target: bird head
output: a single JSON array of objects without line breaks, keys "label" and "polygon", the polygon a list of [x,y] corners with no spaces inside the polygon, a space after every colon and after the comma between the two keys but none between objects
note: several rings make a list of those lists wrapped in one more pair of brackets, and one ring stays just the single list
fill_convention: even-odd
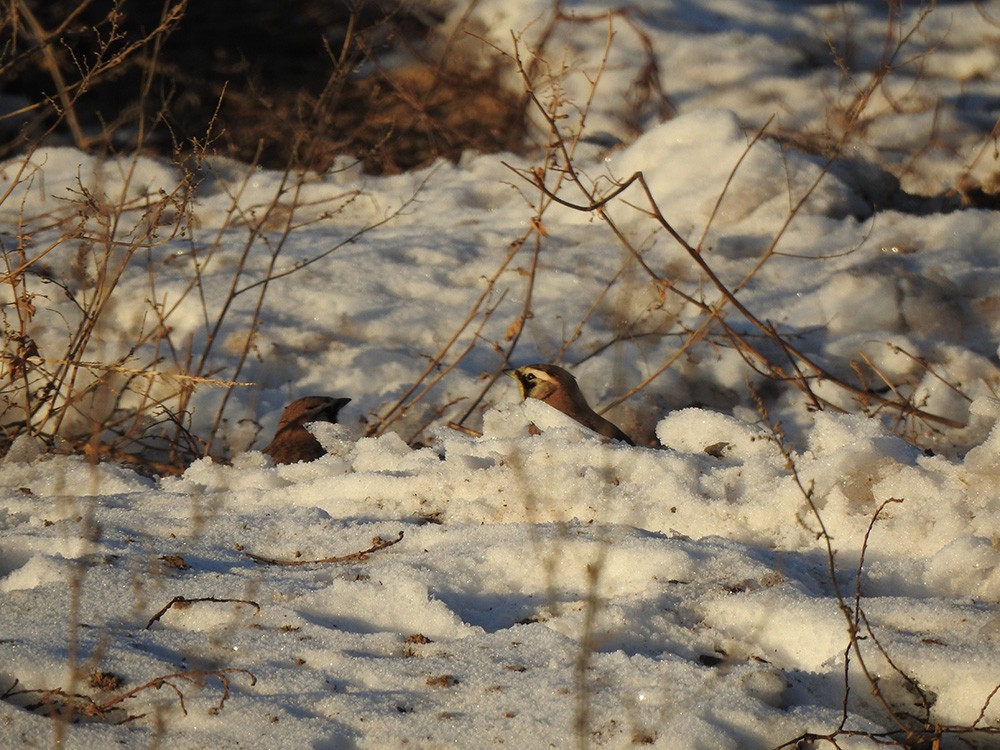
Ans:
[{"label": "bird head", "polygon": [[520,389],[522,398],[532,398],[544,401],[558,391],[577,389],[576,381],[571,374],[561,367],[549,364],[533,364],[503,371],[516,381]]},{"label": "bird head", "polygon": [[311,396],[298,399],[287,406],[283,412],[279,424],[279,428],[291,424],[304,425],[312,422],[321,421],[336,423],[338,418],[339,412],[351,399],[320,396]]}]

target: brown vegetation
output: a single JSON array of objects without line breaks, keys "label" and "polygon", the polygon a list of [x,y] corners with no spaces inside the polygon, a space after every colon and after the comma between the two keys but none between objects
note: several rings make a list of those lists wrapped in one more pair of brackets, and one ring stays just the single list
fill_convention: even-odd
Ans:
[{"label": "brown vegetation", "polygon": [[59,138],[91,151],[127,151],[143,147],[168,156],[204,137],[211,122],[213,149],[242,161],[279,169],[292,165],[323,171],[341,154],[356,156],[373,173],[392,173],[459,156],[466,148],[488,151],[517,149],[523,140],[523,98],[501,86],[501,70],[475,62],[469,55],[449,54],[451,47],[435,30],[441,18],[399,3],[328,2],[306,0],[287,6],[258,0],[199,3],[177,0],[162,7],[155,3],[55,0],[45,3],[14,0],[0,19],[0,33],[7,38],[0,62],[7,112],[0,111],[0,157],[23,151],[56,125]]}]

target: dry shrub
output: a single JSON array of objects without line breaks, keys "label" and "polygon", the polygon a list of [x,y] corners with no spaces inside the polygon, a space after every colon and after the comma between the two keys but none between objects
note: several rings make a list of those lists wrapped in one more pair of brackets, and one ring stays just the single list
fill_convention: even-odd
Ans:
[{"label": "dry shrub", "polygon": [[[6,139],[0,139],[0,156],[8,156],[36,143],[51,128],[80,148],[111,150],[149,148],[164,156],[202,136],[209,121],[215,123],[214,149],[243,162],[281,170],[290,164],[319,171],[329,168],[337,154],[355,155],[373,173],[390,173],[425,165],[439,158],[455,159],[467,148],[486,152],[518,149],[523,135],[523,98],[504,89],[500,70],[466,55],[452,54],[453,46],[436,32],[440,17],[402,3],[330,2],[302,0],[291,14],[285,6],[259,0],[220,0],[210,3],[173,2],[162,16],[160,5],[129,0],[114,2],[55,0],[32,9],[28,0],[15,0],[0,19],[0,32],[8,36],[7,55],[0,54],[5,94],[23,101],[16,115],[0,116],[7,124]],[[155,134],[134,126],[141,121],[160,124]]]},{"label": "dry shrub", "polygon": [[[222,455],[228,449],[216,435],[224,422],[230,394],[253,351],[270,282],[320,260],[364,232],[393,219],[389,216],[288,269],[277,262],[288,236],[303,224],[301,191],[313,172],[328,170],[339,155],[354,154],[370,172],[396,172],[445,158],[457,159],[464,150],[516,149],[523,137],[524,101],[501,86],[502,71],[474,55],[454,53],[453,39],[437,38],[433,27],[441,20],[396,4],[302,2],[294,15],[268,1],[198,3],[176,0],[156,6],[134,0],[36,3],[14,0],[0,11],[0,79],[12,108],[0,115],[0,156],[22,155],[7,162],[9,190],[43,180],[35,156],[42,147],[68,143],[108,163],[94,168],[118,170],[109,192],[82,172],[73,195],[47,216],[21,216],[19,228],[0,238],[5,259],[0,376],[0,451],[6,451],[21,434],[38,438],[43,448],[82,451],[94,457],[136,462],[163,471],[177,470],[200,455]],[[233,204],[224,227],[200,233],[192,211],[201,179],[214,176],[207,157],[221,152],[246,164],[245,176],[229,176]],[[227,297],[213,310],[200,303],[203,266],[221,250],[223,237],[235,230],[244,236]],[[256,168],[273,166],[284,175],[279,196],[266,206],[239,207],[239,195]],[[121,281],[149,269],[148,310],[126,326],[118,319]],[[147,190],[133,174],[141,154],[170,159],[176,171],[176,185]],[[226,388],[205,434],[193,435],[189,411],[196,388]],[[180,338],[171,321],[185,299],[201,308],[206,336]],[[240,294],[252,298],[253,320],[236,334],[231,330],[233,303]],[[330,198],[327,217],[349,206],[357,190]],[[165,295],[165,274],[186,284],[180,298]],[[164,261],[160,248],[176,242],[187,250]],[[271,259],[264,271],[247,266],[262,253]],[[406,63],[383,64],[389,52]],[[214,355],[228,345],[224,362]],[[0,197],[10,209],[11,191]]]}]

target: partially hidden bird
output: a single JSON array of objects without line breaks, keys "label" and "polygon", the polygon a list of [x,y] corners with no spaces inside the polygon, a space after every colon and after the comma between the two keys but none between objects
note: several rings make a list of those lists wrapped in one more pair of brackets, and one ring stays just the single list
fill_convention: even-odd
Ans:
[{"label": "partially hidden bird", "polygon": [[271,456],[275,464],[286,464],[316,460],[327,453],[315,436],[306,429],[305,425],[317,421],[336,423],[340,411],[351,399],[320,396],[311,396],[296,399],[284,409],[273,440],[261,451]]},{"label": "partially hidden bird", "polygon": [[514,378],[520,387],[522,398],[535,398],[562,412],[584,426],[605,437],[624,442],[630,445],[636,445],[620,428],[594,411],[588,404],[573,375],[561,367],[550,364],[533,364],[503,371]]}]

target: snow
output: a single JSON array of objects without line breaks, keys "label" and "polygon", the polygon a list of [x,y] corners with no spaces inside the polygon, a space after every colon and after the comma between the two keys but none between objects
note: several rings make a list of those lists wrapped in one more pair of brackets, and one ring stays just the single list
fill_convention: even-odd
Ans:
[{"label": "snow", "polygon": [[[881,3],[701,1],[619,6],[608,64],[574,160],[599,191],[641,170],[661,211],[732,289],[752,272],[800,198],[809,196],[738,299],[831,373],[849,380],[863,356],[892,382],[909,382],[915,404],[964,427],[858,415],[857,402],[826,379],[812,389],[834,408],[816,412],[799,391],[771,386],[719,337],[690,350],[646,388],[607,412],[640,446],[604,442],[540,402],[519,403],[515,383],[500,377],[466,425],[481,437],[448,428],[503,365],[504,335],[524,304],[530,247],[505,261],[516,238],[530,229],[539,194],[511,170],[533,168],[535,156],[467,154],[461,162],[391,177],[366,176],[350,163],[299,184],[293,230],[284,237],[279,215],[243,259],[251,219],[294,194],[287,176],[214,158],[185,219],[124,273],[92,359],[116,360],[147,325],[152,298],[169,309],[172,339],[204,342],[235,277],[240,292],[219,333],[211,361],[225,379],[252,330],[256,282],[275,264],[258,331],[220,431],[231,461],[198,459],[180,476],[149,478],[115,463],[41,453],[29,439],[18,440],[0,465],[0,694],[0,735],[8,746],[94,748],[168,743],[172,747],[564,747],[765,748],[843,727],[839,747],[872,747],[870,734],[896,730],[850,654],[850,697],[844,702],[849,623],[836,597],[863,608],[860,650],[892,706],[943,726],[1000,728],[1000,637],[998,309],[1000,226],[990,210],[915,211],[892,201],[897,186],[930,195],[954,184],[965,169],[986,183],[997,170],[991,146],[977,159],[997,116],[996,32],[968,1],[938,4],[903,57],[933,48],[924,65],[901,65],[872,103],[866,134],[825,174],[823,160],[783,139],[751,140],[772,114],[772,132],[817,134],[864,79],[844,85],[825,40],[849,41],[858,71],[877,63],[887,20]],[[554,205],[542,217],[546,233],[517,364],[564,358],[593,405],[605,405],[658,370],[703,316],[668,293],[664,302],[594,215]],[[147,157],[100,162],[70,148],[39,150],[16,185],[19,158],[0,165],[5,248],[22,220],[40,251],[60,235],[52,220],[85,185],[97,203],[172,192],[180,176],[173,164]],[[286,402],[312,393],[351,397],[338,425],[313,425],[329,455],[311,463],[275,466],[261,453]],[[646,262],[690,296],[717,299],[683,249],[653,224],[635,187],[607,211]],[[553,49],[565,49],[566,95],[583,102],[606,42],[608,21],[558,25]],[[622,99],[645,52],[647,38],[678,116],[663,122],[644,114],[641,134],[629,134]],[[489,1],[471,11],[491,44],[531,46],[549,6]],[[166,675],[188,672],[118,703],[105,717],[64,726],[27,707],[56,687],[104,701]],[[363,436],[444,348],[484,292],[487,304],[460,333],[439,384],[379,435]],[[30,325],[41,353],[60,351],[82,315],[63,290],[49,289]],[[44,257],[46,272],[85,295],[80,256],[58,246]],[[195,435],[209,430],[223,391],[208,384],[196,388],[190,405]],[[86,682],[92,672],[112,672],[122,683],[104,692]],[[786,443],[762,419],[747,383],[757,389]],[[567,4],[579,18],[606,13],[609,5]],[[610,345],[625,322],[649,334]],[[204,297],[185,296],[196,265]],[[835,553],[832,577],[821,522]],[[77,218],[96,233],[101,218]]]}]

